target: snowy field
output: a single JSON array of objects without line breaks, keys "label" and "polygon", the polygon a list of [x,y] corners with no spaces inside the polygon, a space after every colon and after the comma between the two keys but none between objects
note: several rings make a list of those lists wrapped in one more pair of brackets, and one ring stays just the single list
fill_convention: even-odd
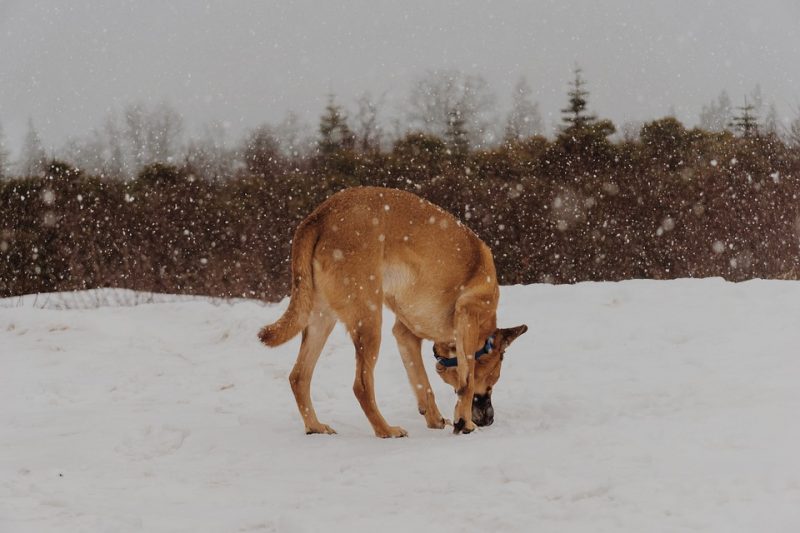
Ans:
[{"label": "snowy field", "polygon": [[[503,327],[527,323],[530,329],[509,351],[494,397],[496,423],[465,437],[426,428],[410,390],[386,320],[382,355],[377,368],[377,396],[386,419],[410,431],[408,439],[377,440],[351,391],[354,363],[351,346],[341,326],[335,330],[319,363],[312,390],[319,418],[340,432],[335,436],[305,436],[287,380],[300,340],[272,350],[257,344],[257,329],[278,317],[286,304],[267,306],[245,301],[230,304],[180,297],[131,307],[117,306],[91,308],[95,295],[0,301],[0,532],[115,532],[360,531],[717,532],[798,532],[800,524],[800,283],[754,281],[736,285],[712,279],[503,288],[500,316]],[[442,413],[451,418],[455,397],[436,375],[426,342],[425,359]],[[83,309],[54,309],[71,300]]]}]

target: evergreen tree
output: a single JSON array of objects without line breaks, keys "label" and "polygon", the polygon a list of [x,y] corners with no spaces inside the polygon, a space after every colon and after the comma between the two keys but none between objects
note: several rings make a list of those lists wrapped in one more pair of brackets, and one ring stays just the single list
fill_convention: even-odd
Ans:
[{"label": "evergreen tree", "polygon": [[539,111],[538,104],[531,101],[532,90],[526,79],[522,76],[514,87],[512,94],[512,106],[507,118],[505,132],[505,139],[507,142],[514,141],[519,141],[533,136],[542,134],[544,129],[542,118]]},{"label": "evergreen tree", "polygon": [[585,89],[586,81],[581,77],[582,69],[577,66],[574,69],[574,79],[570,84],[571,89],[568,91],[569,101],[568,107],[561,110],[564,115],[563,120],[565,124],[563,131],[584,129],[596,121],[596,116],[587,113],[586,109],[588,101],[589,92]]},{"label": "evergreen tree", "polygon": [[24,139],[19,164],[19,170],[21,175],[26,176],[32,176],[40,173],[46,170],[47,158],[41,139],[33,124],[33,120],[29,118],[28,123],[28,130]]},{"label": "evergreen tree", "polygon": [[353,149],[355,145],[355,138],[347,123],[347,119],[340,106],[335,103],[333,95],[330,95],[328,101],[325,111],[320,120],[319,130],[320,136],[318,143],[319,152],[323,155],[329,155],[343,149]]},{"label": "evergreen tree", "polygon": [[740,111],[740,114],[734,117],[731,123],[731,126],[741,133],[743,137],[747,138],[758,135],[758,121],[754,106],[748,103],[747,99],[745,96],[744,106],[736,108]]}]

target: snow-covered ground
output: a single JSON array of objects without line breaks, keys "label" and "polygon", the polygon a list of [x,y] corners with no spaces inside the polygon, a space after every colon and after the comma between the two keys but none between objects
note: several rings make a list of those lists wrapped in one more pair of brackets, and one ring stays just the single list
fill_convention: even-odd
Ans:
[{"label": "snow-covered ground", "polygon": [[[320,419],[340,432],[336,436],[305,436],[287,381],[299,341],[271,350],[257,344],[256,331],[278,316],[287,303],[269,307],[245,301],[228,304],[188,298],[123,308],[41,309],[47,299],[0,300],[0,532],[101,531],[342,531],[775,532],[800,532],[800,283],[754,281],[736,285],[712,279],[503,288],[500,317],[503,326],[527,323],[530,329],[509,351],[494,397],[496,424],[467,436],[426,429],[410,390],[386,320],[382,355],[377,370],[377,396],[386,419],[409,430],[409,439],[377,440],[351,391],[354,363],[351,346],[341,327],[333,333],[316,372],[312,393]],[[436,377],[426,342],[425,360],[442,411],[451,417],[455,395]]]}]

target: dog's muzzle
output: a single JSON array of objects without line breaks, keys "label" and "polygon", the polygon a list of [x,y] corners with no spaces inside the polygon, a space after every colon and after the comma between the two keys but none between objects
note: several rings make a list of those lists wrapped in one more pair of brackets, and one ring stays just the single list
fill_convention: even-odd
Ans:
[{"label": "dog's muzzle", "polygon": [[487,394],[481,395],[475,394],[473,398],[472,409],[472,421],[478,426],[487,426],[492,424],[494,419],[494,412],[491,401],[491,395]]}]

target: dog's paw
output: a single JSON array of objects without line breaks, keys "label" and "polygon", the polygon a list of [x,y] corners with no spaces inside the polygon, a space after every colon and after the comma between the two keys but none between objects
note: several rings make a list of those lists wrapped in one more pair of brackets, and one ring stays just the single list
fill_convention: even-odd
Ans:
[{"label": "dog's paw", "polygon": [[326,424],[320,424],[313,426],[306,426],[306,435],[315,434],[336,434],[335,430]]},{"label": "dog's paw", "polygon": [[454,429],[454,434],[468,434],[474,431],[476,428],[475,424],[470,420],[466,421],[463,419],[457,419],[453,425]]},{"label": "dog's paw", "polygon": [[426,420],[428,428],[433,429],[442,429],[448,425],[452,425],[451,421],[442,417],[438,418],[439,419]]},{"label": "dog's paw", "polygon": [[383,438],[399,438],[408,436],[407,431],[401,427],[397,426],[389,426],[384,430],[376,431],[376,436]]}]

